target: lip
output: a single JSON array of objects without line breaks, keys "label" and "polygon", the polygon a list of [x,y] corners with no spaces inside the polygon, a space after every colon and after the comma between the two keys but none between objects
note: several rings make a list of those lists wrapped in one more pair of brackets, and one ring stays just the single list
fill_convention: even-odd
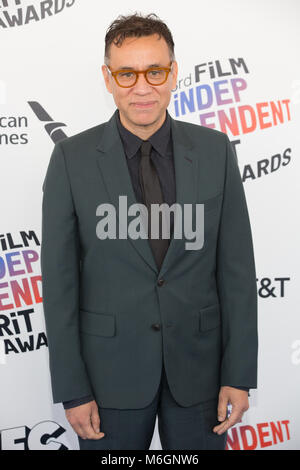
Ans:
[{"label": "lip", "polygon": [[136,102],[132,103],[132,105],[138,108],[149,108],[153,106],[157,102],[153,101],[148,101],[150,102]]}]

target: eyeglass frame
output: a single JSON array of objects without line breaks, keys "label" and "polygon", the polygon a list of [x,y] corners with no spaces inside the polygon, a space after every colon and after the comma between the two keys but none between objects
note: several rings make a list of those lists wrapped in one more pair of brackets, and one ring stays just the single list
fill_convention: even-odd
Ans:
[{"label": "eyeglass frame", "polygon": [[[106,66],[109,71],[115,80],[118,86],[122,87],[123,88],[129,88],[133,87],[137,83],[139,76],[139,74],[143,74],[147,83],[151,85],[152,86],[159,86],[163,84],[167,81],[170,72],[171,72],[173,61],[171,61],[168,67],[151,67],[147,69],[142,71],[138,71],[129,69],[120,69],[115,71],[111,71],[110,67],[107,65]],[[147,78],[146,73],[152,70],[162,70],[166,71],[166,77],[162,83],[156,84],[150,83]],[[126,71],[135,73],[135,78],[136,76],[135,82],[131,85],[127,86],[121,85],[120,84],[117,79],[117,74],[121,72],[126,73]]]}]

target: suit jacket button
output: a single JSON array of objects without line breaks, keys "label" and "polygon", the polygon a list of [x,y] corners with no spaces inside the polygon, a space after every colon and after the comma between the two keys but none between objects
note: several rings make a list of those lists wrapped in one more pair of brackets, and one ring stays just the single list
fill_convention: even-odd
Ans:
[{"label": "suit jacket button", "polygon": [[165,281],[164,279],[159,279],[157,282],[157,284],[159,287],[163,285]]},{"label": "suit jacket button", "polygon": [[156,324],[152,324],[152,328],[157,331],[160,330],[160,324],[158,323],[154,323]]}]

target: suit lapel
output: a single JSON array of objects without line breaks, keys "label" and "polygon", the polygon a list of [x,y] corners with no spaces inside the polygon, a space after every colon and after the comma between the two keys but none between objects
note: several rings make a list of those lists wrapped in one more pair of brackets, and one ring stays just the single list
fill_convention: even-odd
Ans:
[{"label": "suit lapel", "polygon": [[[135,196],[127,163],[121,139],[117,128],[116,119],[117,110],[106,124],[100,141],[96,148],[98,150],[97,159],[97,163],[103,178],[111,202],[116,209],[116,215],[118,219],[119,196],[123,195],[127,196],[127,206],[138,203]],[[173,147],[175,169],[176,189],[176,201],[182,208],[183,215],[183,204],[196,202],[196,165],[197,161],[192,152],[192,144],[189,138],[175,120],[171,118],[171,124]],[[129,237],[127,238],[144,260],[155,273],[162,276],[176,259],[178,254],[184,249],[185,239],[176,239],[172,236],[169,247],[159,273],[148,239],[139,238],[134,240]],[[176,213],[174,222],[176,223]]]},{"label": "suit lapel", "polygon": [[[105,129],[100,142],[96,147],[99,152],[97,156],[97,163],[102,174],[105,185],[111,201],[116,210],[116,215],[119,222],[118,210],[119,204],[119,195],[127,196],[127,206],[138,203],[135,196],[128,167],[127,164],[122,142],[117,128],[116,119],[116,111],[111,118],[106,124]],[[133,246],[143,258],[146,263],[157,273],[158,271],[148,240],[140,238],[134,240],[129,237],[127,238]]]}]

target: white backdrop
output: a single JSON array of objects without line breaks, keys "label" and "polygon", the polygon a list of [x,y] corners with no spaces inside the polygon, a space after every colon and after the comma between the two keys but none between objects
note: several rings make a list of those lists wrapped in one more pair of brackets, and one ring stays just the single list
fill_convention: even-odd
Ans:
[{"label": "white backdrop", "polygon": [[[152,0],[150,9],[148,1],[116,0],[105,5],[99,0],[56,0],[44,2],[32,0],[0,0],[0,215],[0,449],[78,449],[78,439],[66,419],[62,404],[53,405],[48,364],[48,353],[42,304],[42,288],[40,262],[42,184],[55,140],[64,135],[69,136],[107,120],[115,109],[112,97],[106,91],[101,73],[105,31],[112,20],[120,14],[154,12],[166,21],[174,36],[176,58],[179,64],[179,79],[169,107],[170,114],[177,119],[212,126],[227,133],[236,148],[240,170],[243,176],[254,241],[259,301],[259,359],[258,390],[251,390],[250,407],[242,421],[228,432],[228,449],[300,449],[300,326],[298,293],[299,286],[298,207],[299,198],[300,104],[299,22],[300,4],[297,0],[221,0],[178,2]],[[150,449],[161,449],[157,424]],[[48,439],[40,440],[47,433]]]}]

